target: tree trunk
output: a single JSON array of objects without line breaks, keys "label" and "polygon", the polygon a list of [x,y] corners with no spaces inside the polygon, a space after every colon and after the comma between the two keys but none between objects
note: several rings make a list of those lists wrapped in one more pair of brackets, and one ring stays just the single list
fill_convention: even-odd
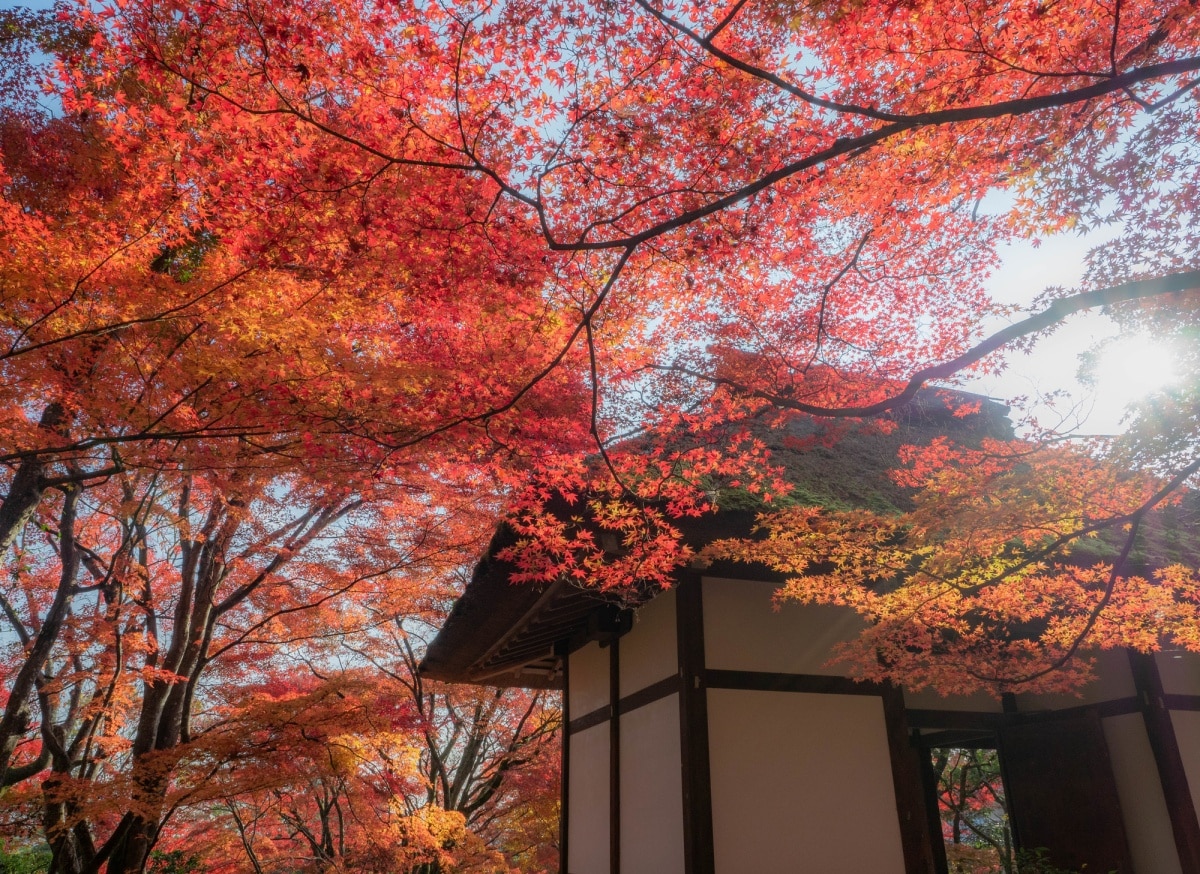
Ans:
[{"label": "tree trunk", "polygon": [[[45,491],[44,478],[46,462],[41,456],[32,456],[22,461],[18,466],[7,495],[0,504],[0,553],[6,551],[26,524],[40,502]],[[56,432],[64,419],[64,409],[59,402],[52,402],[44,409],[38,427],[48,432]]]},{"label": "tree trunk", "polygon": [[74,545],[75,510],[80,492],[76,486],[67,491],[60,522],[60,547],[62,566],[59,584],[54,598],[22,666],[9,689],[9,698],[0,721],[0,787],[4,786],[15,747],[28,726],[27,701],[57,639],[71,599],[79,560]]},{"label": "tree trunk", "polygon": [[[158,817],[149,818],[138,815],[128,814],[124,830],[108,858],[107,874],[140,874],[144,870],[157,837]],[[165,795],[165,783],[157,793],[150,788],[147,794]]]}]

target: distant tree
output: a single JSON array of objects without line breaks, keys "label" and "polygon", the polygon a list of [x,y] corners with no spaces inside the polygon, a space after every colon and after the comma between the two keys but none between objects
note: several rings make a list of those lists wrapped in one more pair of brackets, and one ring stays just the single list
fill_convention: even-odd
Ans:
[{"label": "distant tree", "polygon": [[419,713],[422,743],[417,762],[425,787],[404,801],[413,813],[429,806],[463,814],[468,827],[495,847],[530,864],[536,861],[537,851],[557,839],[561,715],[556,696],[545,692],[477,686],[453,686],[425,679],[417,669],[425,644],[412,630],[413,622],[393,621],[389,642],[375,651],[392,654],[394,661],[379,665]]},{"label": "distant tree", "polygon": [[984,871],[991,871],[1015,874],[1014,850],[998,756],[994,749],[956,748],[939,748],[932,751],[934,773],[937,779],[937,797],[947,855],[952,872],[968,874]]},{"label": "distant tree", "polygon": [[48,869],[52,858],[49,850],[45,848],[17,849],[10,851],[0,845],[0,873],[5,874],[44,874]]}]

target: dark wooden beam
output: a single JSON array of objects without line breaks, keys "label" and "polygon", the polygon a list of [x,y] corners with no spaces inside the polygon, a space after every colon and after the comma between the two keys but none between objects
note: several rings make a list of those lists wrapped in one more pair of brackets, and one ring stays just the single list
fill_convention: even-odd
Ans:
[{"label": "dark wooden beam", "polygon": [[862,682],[839,676],[827,675],[783,673],[757,671],[708,669],[703,672],[703,685],[708,688],[764,691],[879,696],[883,694],[882,685],[872,682]]},{"label": "dark wooden beam", "polygon": [[569,658],[565,643],[556,647],[560,654],[562,669],[562,697],[561,701],[562,717],[560,784],[560,818],[559,829],[560,855],[559,870],[565,874],[568,870],[568,832],[570,757],[570,710],[569,705],[570,683]]},{"label": "dark wooden beam", "polygon": [[951,747],[971,749],[995,749],[997,745],[997,737],[995,731],[987,729],[953,729],[928,732],[914,732],[912,742],[927,750],[942,747]]},{"label": "dark wooden beam", "polygon": [[[914,730],[909,741],[919,752],[922,788],[928,829],[933,857],[935,874],[950,874],[942,831],[942,824],[939,813],[938,776],[934,771],[930,746],[925,744],[929,736]],[[991,734],[993,745],[995,734]]]},{"label": "dark wooden beam", "polygon": [[1179,858],[1182,874],[1200,874],[1200,828],[1181,754],[1154,654],[1135,653],[1131,651],[1129,655],[1135,686],[1142,700],[1142,712],[1147,734],[1158,770]]},{"label": "dark wooden beam", "polygon": [[612,716],[609,723],[609,830],[610,874],[620,874],[621,839],[620,818],[621,796],[620,773],[620,716],[618,707],[620,696],[620,667],[619,638],[614,638],[609,645],[610,654],[609,665],[609,689],[610,705]]},{"label": "dark wooden beam", "polygon": [[945,730],[997,730],[1011,720],[1003,713],[993,712],[949,710],[935,709],[908,709],[906,713],[906,721],[911,728],[927,728]]},{"label": "dark wooden beam", "polygon": [[[678,692],[681,686],[679,674],[674,674],[630,694],[618,700],[616,711],[619,715],[623,715]],[[607,704],[572,720],[568,724],[569,734],[576,734],[611,719],[613,712],[612,704]]]},{"label": "dark wooden beam", "polygon": [[884,715],[906,874],[936,874],[937,870],[923,784],[922,766],[919,756],[923,753],[911,742],[905,712],[903,693],[899,687],[886,683],[881,688]]},{"label": "dark wooden beam", "polygon": [[715,874],[707,704],[707,695],[704,687],[705,665],[702,587],[699,573],[690,570],[683,575],[676,592],[676,610],[680,689],[680,726],[685,874]]},{"label": "dark wooden beam", "polygon": [[927,709],[912,709],[906,711],[907,723],[914,728],[931,728],[953,730],[996,730],[1006,725],[1072,720],[1093,712],[1103,718],[1141,712],[1142,708],[1141,698],[1129,697],[1053,710],[994,712]]},{"label": "dark wooden beam", "polygon": [[612,714],[612,708],[610,704],[606,704],[601,707],[587,713],[570,721],[567,727],[568,733],[573,735],[608,721]]},{"label": "dark wooden beam", "polygon": [[673,674],[646,687],[630,694],[620,699],[617,710],[619,715],[624,715],[635,710],[678,692],[681,685],[679,674]]}]

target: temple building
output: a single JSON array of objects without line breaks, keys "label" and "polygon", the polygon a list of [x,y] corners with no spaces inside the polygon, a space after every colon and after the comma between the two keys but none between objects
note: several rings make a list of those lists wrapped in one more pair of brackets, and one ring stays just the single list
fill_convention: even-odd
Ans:
[{"label": "temple building", "polygon": [[[1141,654],[1113,650],[1097,653],[1096,678],[1079,696],[1024,695],[945,697],[928,688],[915,694],[899,686],[855,681],[830,657],[833,646],[860,633],[862,619],[846,608],[793,604],[771,609],[779,576],[747,563],[680,568],[673,587],[618,599],[562,580],[546,585],[511,585],[512,567],[496,556],[515,536],[503,526],[429,650],[421,671],[428,677],[452,682],[562,689],[564,714],[561,870],[570,874],[792,874],[936,874],[950,870],[938,805],[938,750],[990,750],[999,760],[1009,833],[1016,847],[1038,852],[1061,870],[1131,874],[1200,874],[1200,655],[1180,652]],[[1008,426],[1001,407],[992,403],[964,422],[927,394],[903,413],[895,434],[851,439],[795,462],[828,484],[830,495],[853,505],[888,499],[885,472],[897,444],[952,429],[1002,434]],[[694,546],[750,531],[752,511],[731,509],[682,524],[685,539]]]}]

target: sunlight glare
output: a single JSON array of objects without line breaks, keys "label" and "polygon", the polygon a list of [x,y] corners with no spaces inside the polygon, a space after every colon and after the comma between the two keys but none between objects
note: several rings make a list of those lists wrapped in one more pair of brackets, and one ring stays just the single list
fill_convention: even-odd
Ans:
[{"label": "sunlight glare", "polygon": [[1099,349],[1089,379],[1097,393],[1107,402],[1123,406],[1137,401],[1177,380],[1173,351],[1170,345],[1147,335],[1131,335],[1112,339]]}]

